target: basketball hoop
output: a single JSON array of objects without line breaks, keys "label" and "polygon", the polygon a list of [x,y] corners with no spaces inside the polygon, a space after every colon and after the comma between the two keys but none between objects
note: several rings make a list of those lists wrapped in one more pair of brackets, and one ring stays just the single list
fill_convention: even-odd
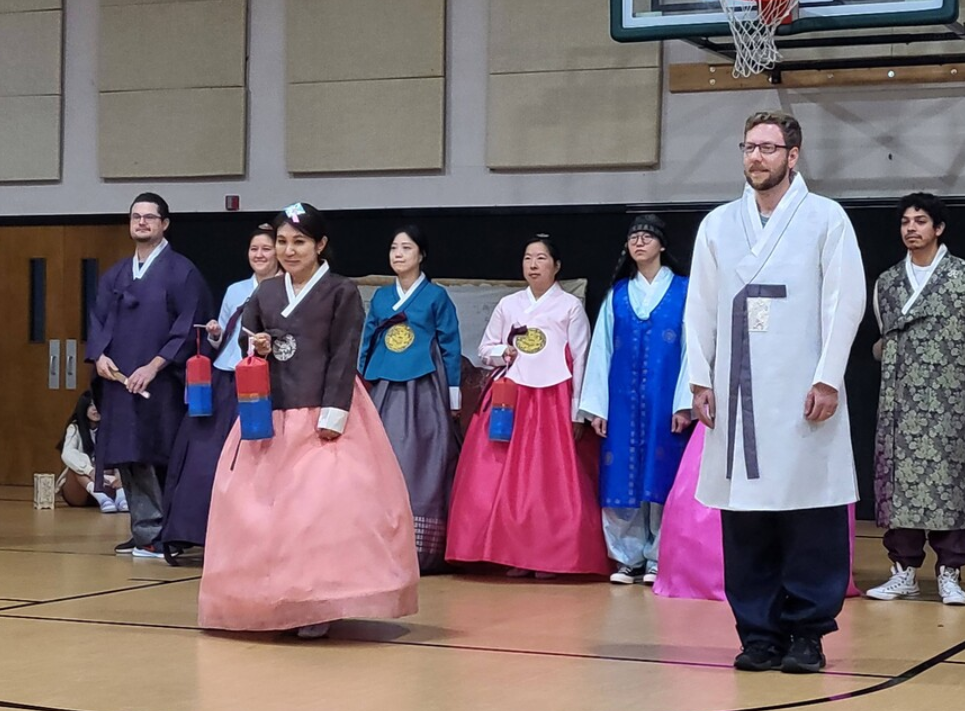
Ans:
[{"label": "basketball hoop", "polygon": [[778,27],[782,24],[791,22],[791,15],[798,5],[798,0],[720,0],[720,4],[726,15],[734,40],[736,56],[733,72],[734,78],[747,77],[771,69],[782,59],[775,43],[775,37]]}]

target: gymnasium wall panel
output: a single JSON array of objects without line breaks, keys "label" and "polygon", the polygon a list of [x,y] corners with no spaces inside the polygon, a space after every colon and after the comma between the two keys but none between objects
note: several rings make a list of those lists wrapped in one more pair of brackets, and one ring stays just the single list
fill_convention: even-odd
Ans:
[{"label": "gymnasium wall panel", "polygon": [[289,86],[288,103],[289,122],[298,122],[299,129],[288,132],[289,169],[296,173],[318,171],[321,165],[326,172],[341,172],[395,170],[432,170],[442,167],[444,82],[443,78],[403,79],[332,82]]},{"label": "gymnasium wall panel", "polygon": [[288,172],[301,174],[439,171],[444,167],[445,123],[445,0],[352,0],[288,0],[286,15],[287,82],[286,145]]},{"label": "gymnasium wall panel", "polygon": [[616,44],[609,35],[609,9],[607,3],[589,0],[490,0],[490,73],[497,73],[653,67],[660,67],[660,43],[638,43],[634,45]]},{"label": "gymnasium wall panel", "polygon": [[0,0],[0,134],[4,142],[3,159],[0,163],[0,182],[56,181],[61,178],[61,128],[63,25],[61,3],[47,0]]},{"label": "gymnasium wall panel", "polygon": [[247,0],[101,0],[99,36],[98,109],[99,169],[103,178],[164,178],[236,176],[245,174],[247,109],[245,64],[247,48]]},{"label": "gymnasium wall panel", "polygon": [[217,87],[238,87],[244,85],[245,59],[245,0],[184,0],[159,4],[130,4],[105,7],[101,9],[101,28],[99,89],[103,92],[168,88]]},{"label": "gymnasium wall panel", "polygon": [[52,96],[24,96],[12,97],[0,96],[0,134],[4,141],[3,158],[0,162],[0,182],[18,182],[56,180],[60,178],[61,112],[61,96]]},{"label": "gymnasium wall panel", "polygon": [[241,174],[244,169],[245,121],[245,90],[241,88],[210,88],[206,89],[174,89],[102,93],[100,101],[99,134],[101,176],[107,178],[154,177],[193,177]]},{"label": "gymnasium wall panel", "polygon": [[660,125],[660,100],[645,100],[660,90],[660,70],[639,68],[598,71],[574,71],[491,75],[489,83],[489,121],[488,166],[493,169],[544,169],[564,167],[605,168],[656,164],[658,155],[658,133],[653,127]]},{"label": "gymnasium wall panel", "polygon": [[62,10],[62,0],[0,0],[0,14],[28,12],[47,10]]},{"label": "gymnasium wall panel", "polygon": [[444,72],[445,6],[444,0],[298,0],[290,0],[287,13],[288,79],[291,83],[421,77],[442,77]]},{"label": "gymnasium wall panel", "polygon": [[661,107],[661,52],[659,43],[617,44],[610,39],[608,5],[590,0],[490,0],[489,71],[487,106],[487,166],[493,170],[534,170],[651,167],[658,163]]}]

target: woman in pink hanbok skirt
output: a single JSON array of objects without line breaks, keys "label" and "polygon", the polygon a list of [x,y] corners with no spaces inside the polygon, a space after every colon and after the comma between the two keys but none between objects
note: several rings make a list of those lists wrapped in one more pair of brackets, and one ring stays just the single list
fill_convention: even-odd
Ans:
[{"label": "woman in pink hanbok skirt", "polygon": [[537,237],[527,247],[522,267],[530,288],[503,298],[495,309],[480,346],[480,356],[487,365],[507,366],[504,376],[518,384],[515,419],[510,442],[492,441],[489,436],[493,390],[484,393],[481,408],[472,419],[456,470],[450,513],[446,559],[455,563],[488,562],[509,566],[508,575],[545,577],[572,573],[607,574],[610,568],[602,535],[596,482],[599,444],[575,419],[590,333],[588,320],[579,300],[563,291],[555,280],[561,264],[556,248],[548,239]]},{"label": "woman in pink hanbok skirt", "polygon": [[204,628],[257,631],[297,629],[301,637],[324,637],[330,621],[352,617],[396,618],[416,612],[419,574],[412,514],[403,476],[376,409],[355,374],[363,314],[361,299],[352,281],[331,273],[321,255],[328,240],[321,214],[308,204],[291,206],[276,219],[276,251],[288,274],[264,281],[251,297],[241,320],[259,354],[269,358],[274,436],[265,440],[241,440],[238,422],[229,435],[216,471],[199,599],[199,625]]},{"label": "woman in pink hanbok skirt", "polygon": [[[686,449],[664,510],[660,547],[660,572],[653,588],[656,594],[668,597],[725,601],[723,555],[720,511],[702,505],[695,497],[706,428],[699,422]],[[854,546],[854,505],[849,506],[852,561]],[[861,595],[851,578],[847,595],[851,597]]]}]

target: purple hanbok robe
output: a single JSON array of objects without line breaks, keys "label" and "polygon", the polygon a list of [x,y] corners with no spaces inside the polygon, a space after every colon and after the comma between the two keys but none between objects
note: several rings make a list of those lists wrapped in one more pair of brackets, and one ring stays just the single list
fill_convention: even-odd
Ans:
[{"label": "purple hanbok robe", "polygon": [[97,378],[94,390],[99,393],[98,407],[102,415],[97,445],[98,465],[107,468],[132,463],[166,466],[179,425],[185,413],[184,375],[186,360],[196,351],[193,324],[206,322],[214,313],[210,293],[203,278],[192,262],[166,245],[140,279],[134,279],[131,258],[121,259],[100,278],[96,303],[91,313],[86,360],[94,363],[103,353],[111,358],[121,373],[128,376],[158,355],[168,362],[148,387],[151,397],[147,399],[132,394],[120,383]]}]

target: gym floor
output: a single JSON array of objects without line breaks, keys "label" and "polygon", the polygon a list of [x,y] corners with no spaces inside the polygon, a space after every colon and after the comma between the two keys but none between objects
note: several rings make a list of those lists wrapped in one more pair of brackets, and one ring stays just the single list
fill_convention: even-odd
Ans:
[{"label": "gym floor", "polygon": [[[395,621],[352,620],[335,623],[329,639],[305,641],[283,634],[212,634],[196,628],[196,601],[201,569],[197,559],[175,568],[161,561],[112,555],[113,545],[129,536],[126,515],[103,515],[95,508],[34,511],[29,488],[0,487],[0,708],[57,711],[297,711],[324,708],[339,711],[475,711],[531,709],[558,711],[707,711],[783,709],[862,711],[962,708],[965,703],[965,607],[948,607],[937,601],[933,572],[924,572],[922,599],[889,603],[849,599],[839,620],[842,630],[824,640],[829,669],[817,676],[735,672],[730,664],[738,648],[732,619],[725,603],[661,598],[641,586],[615,586],[603,582],[511,580],[502,577],[438,576],[422,580],[419,615]],[[875,526],[859,521],[855,578],[864,589],[886,579],[888,564]]]}]

